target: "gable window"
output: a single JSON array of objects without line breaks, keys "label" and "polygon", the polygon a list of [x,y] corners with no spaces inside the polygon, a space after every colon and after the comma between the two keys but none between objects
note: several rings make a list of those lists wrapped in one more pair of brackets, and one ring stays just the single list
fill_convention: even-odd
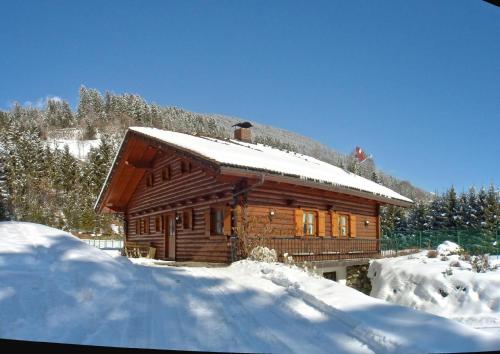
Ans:
[{"label": "gable window", "polygon": [[170,164],[162,169],[161,174],[162,181],[165,181],[170,180],[171,176],[171,169]]},{"label": "gable window", "polygon": [[146,186],[149,187],[153,187],[154,183],[154,177],[153,173],[148,173],[146,177]]},{"label": "gable window", "polygon": [[223,235],[224,217],[223,208],[211,208],[210,211],[210,230],[212,235]]},{"label": "gable window", "polygon": [[341,214],[339,214],[338,224],[339,226],[339,235],[342,237],[347,237],[349,234],[350,236],[349,223],[349,215]]},{"label": "gable window", "polygon": [[181,173],[183,174],[192,172],[191,171],[191,163],[189,161],[181,160]]},{"label": "gable window", "polygon": [[316,213],[317,212],[313,211],[304,210],[303,215],[303,235],[308,236],[312,236],[316,235]]}]

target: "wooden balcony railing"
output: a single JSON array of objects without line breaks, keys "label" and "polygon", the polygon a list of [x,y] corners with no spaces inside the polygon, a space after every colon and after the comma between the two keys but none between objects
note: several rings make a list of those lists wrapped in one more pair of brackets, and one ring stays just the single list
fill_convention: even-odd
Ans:
[{"label": "wooden balcony railing", "polygon": [[386,255],[393,253],[390,245],[385,245],[384,240],[374,239],[351,238],[347,239],[339,238],[322,238],[318,237],[306,239],[307,238],[270,238],[252,239],[253,244],[267,247],[276,250],[279,261],[283,261],[285,255],[292,256],[295,261],[313,261],[336,260],[354,259],[363,258],[375,258],[380,257],[382,252]]}]

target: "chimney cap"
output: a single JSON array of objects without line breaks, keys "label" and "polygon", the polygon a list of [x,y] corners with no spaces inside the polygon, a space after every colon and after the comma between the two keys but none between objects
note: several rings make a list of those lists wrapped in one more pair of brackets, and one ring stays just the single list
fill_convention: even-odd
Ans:
[{"label": "chimney cap", "polygon": [[246,121],[244,122],[240,122],[236,124],[235,123],[232,127],[249,128],[251,128],[253,126],[250,122]]}]

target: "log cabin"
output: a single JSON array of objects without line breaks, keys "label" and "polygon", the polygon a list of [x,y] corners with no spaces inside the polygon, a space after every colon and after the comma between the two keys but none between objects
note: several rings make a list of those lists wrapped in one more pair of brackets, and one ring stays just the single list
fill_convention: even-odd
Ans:
[{"label": "log cabin", "polygon": [[124,137],[95,206],[96,212],[119,213],[123,217],[126,242],[147,242],[156,248],[156,257],[165,260],[229,263],[245,255],[253,245],[263,245],[276,250],[280,260],[291,256],[296,260],[307,260],[322,264],[322,269],[343,273],[349,260],[371,258],[380,253],[380,206],[388,204],[406,207],[412,204],[411,200],[379,184],[312,157],[259,144],[252,143],[251,128],[239,128],[234,131],[234,139],[218,139],[144,127],[130,127]]}]

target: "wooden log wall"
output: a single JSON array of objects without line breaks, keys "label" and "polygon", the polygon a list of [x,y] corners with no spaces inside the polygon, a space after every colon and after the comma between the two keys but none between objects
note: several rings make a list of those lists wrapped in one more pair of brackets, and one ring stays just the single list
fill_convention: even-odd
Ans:
[{"label": "wooden log wall", "polygon": [[[377,202],[370,200],[338,193],[274,182],[268,182],[248,192],[248,200],[247,215],[253,226],[252,233],[259,234],[267,233],[272,237],[295,237],[295,212],[297,208],[316,210],[325,214],[325,237],[332,237],[332,220],[329,208],[338,213],[349,213],[355,217],[356,231],[355,237],[360,238],[374,239],[378,238],[379,220],[378,216],[379,208]],[[270,210],[274,211],[274,216],[270,216]]]},{"label": "wooden log wall", "polygon": [[[194,161],[190,161],[185,158],[180,158],[172,154],[159,154],[155,159],[153,168],[144,175],[133,194],[128,205],[126,214],[129,222],[127,240],[131,241],[150,242],[157,248],[157,258],[167,258],[165,246],[165,232],[160,230],[158,233],[155,228],[155,217],[186,211],[192,212],[192,226],[186,230],[181,223],[176,225],[176,261],[195,261],[228,262],[230,256],[227,236],[211,236],[207,234],[206,220],[207,214],[211,206],[223,206],[231,202],[233,185],[229,183],[220,182],[210,173]],[[143,217],[149,217],[149,234],[136,234],[136,225]],[[147,186],[148,173],[153,173],[153,186]],[[162,174],[169,167],[169,180],[162,180]],[[191,163],[183,167],[188,170],[183,174],[181,165],[182,161]]]}]

